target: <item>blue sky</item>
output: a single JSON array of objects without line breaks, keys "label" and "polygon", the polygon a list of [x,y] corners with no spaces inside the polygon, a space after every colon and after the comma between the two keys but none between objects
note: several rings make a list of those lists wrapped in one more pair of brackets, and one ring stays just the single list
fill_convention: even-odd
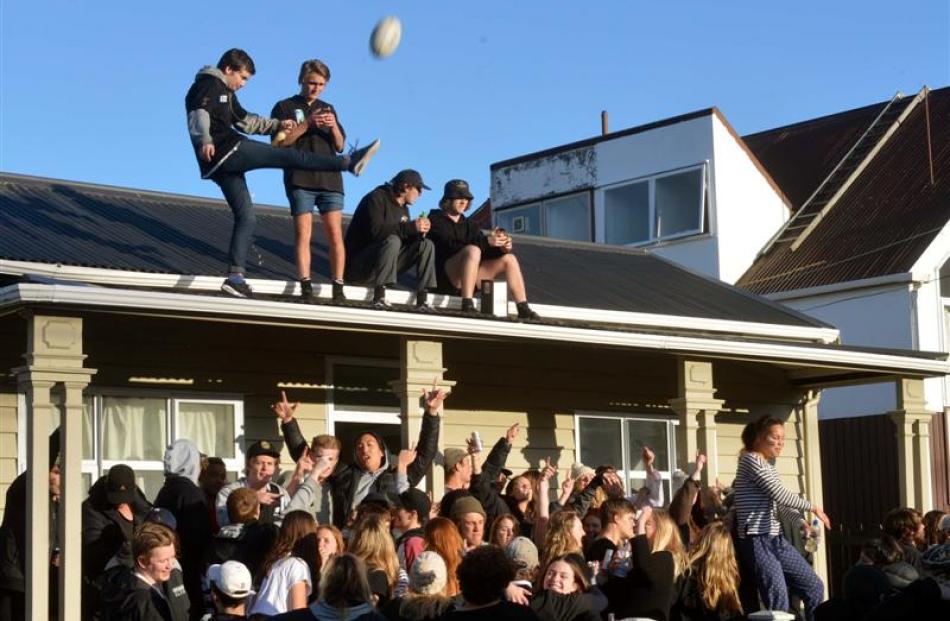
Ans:
[{"label": "blue sky", "polygon": [[[309,2],[290,5],[265,2],[152,2],[0,1],[0,170],[152,190],[220,197],[217,185],[200,179],[185,130],[184,95],[200,65],[214,64],[225,48],[242,47],[254,57],[259,72],[239,95],[245,109],[267,114],[276,100],[295,93],[299,62],[316,56],[331,66],[332,78],[324,97],[335,105],[351,139],[381,138],[383,147],[362,178],[347,177],[347,211],[351,211],[364,193],[403,167],[418,168],[434,189],[453,176],[469,179],[478,203],[487,196],[490,163],[598,134],[600,110],[609,110],[612,131],[715,105],[743,134],[888,99],[898,90],[915,93],[924,83],[936,88],[950,84],[950,11],[946,0],[924,0],[903,5],[867,0],[775,2],[688,0],[605,2],[416,1]],[[399,15],[404,27],[402,44],[394,56],[379,62],[368,53],[368,36],[376,21],[386,14]],[[250,172],[248,180],[257,203],[285,205],[279,172]],[[415,209],[432,209],[439,196],[436,191],[423,197]]]}]

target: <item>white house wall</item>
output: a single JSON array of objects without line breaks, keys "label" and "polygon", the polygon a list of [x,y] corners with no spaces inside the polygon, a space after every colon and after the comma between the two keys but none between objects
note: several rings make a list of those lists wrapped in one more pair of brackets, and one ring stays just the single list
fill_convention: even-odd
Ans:
[{"label": "white house wall", "polygon": [[789,210],[785,203],[724,123],[717,116],[713,116],[712,130],[714,141],[714,157],[712,161],[711,185],[713,189],[715,222],[711,224],[718,246],[718,279],[733,285],[753,263],[758,253],[789,217]]},{"label": "white house wall", "polygon": [[531,202],[550,196],[594,188],[594,241],[603,243],[605,239],[603,204],[603,188],[707,162],[708,203],[707,207],[708,233],[642,247],[684,266],[731,283],[735,282],[755,259],[756,254],[788,217],[788,208],[736,137],[714,112],[707,115],[633,134],[607,139],[588,146],[546,155],[492,170],[491,199],[494,209]]},{"label": "white house wall", "polygon": [[[839,328],[842,342],[848,345],[915,349],[915,339],[912,321],[913,294],[908,283],[896,283],[888,285],[844,291],[815,296],[780,300],[783,304],[831,324]],[[821,419],[842,418],[886,413],[896,407],[896,395],[893,383],[827,389],[823,391],[818,413]]]}]

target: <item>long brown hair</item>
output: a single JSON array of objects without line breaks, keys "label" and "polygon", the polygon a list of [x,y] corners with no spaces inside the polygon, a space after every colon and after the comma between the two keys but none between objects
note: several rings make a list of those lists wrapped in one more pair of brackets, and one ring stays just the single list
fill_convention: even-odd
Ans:
[{"label": "long brown hair", "polygon": [[[277,539],[262,563],[259,567],[255,582],[259,584],[267,574],[275,562],[289,555],[299,556],[312,567],[314,559],[309,558],[311,549],[315,547],[315,537],[317,530],[317,524],[314,518],[308,511],[291,511],[284,516]],[[312,539],[311,545],[304,545],[308,536]]]},{"label": "long brown hair", "polygon": [[384,572],[391,592],[398,579],[399,565],[396,549],[387,525],[379,515],[368,515],[358,523],[355,531],[350,541],[349,552],[364,561],[369,570],[380,570]]},{"label": "long brown hair", "polygon": [[730,532],[722,522],[712,522],[703,529],[695,549],[689,559],[690,571],[696,576],[702,601],[706,608],[712,611],[724,611],[732,613],[743,613],[738,594],[739,575],[734,546]]},{"label": "long brown hair", "polygon": [[320,597],[326,604],[341,610],[351,606],[355,603],[373,604],[371,589],[368,583],[366,567],[362,560],[352,554],[344,553],[334,559],[323,573],[319,583]]},{"label": "long brown hair", "polygon": [[489,532],[488,543],[492,545],[498,545],[496,538],[503,522],[508,521],[512,523],[513,529],[512,539],[519,535],[520,523],[516,516],[510,513],[503,513],[496,517],[492,524]]},{"label": "long brown hair", "polygon": [[583,546],[575,540],[571,531],[575,522],[580,522],[580,518],[575,511],[558,511],[550,516],[542,548],[544,554],[541,564],[545,572],[550,563],[557,557],[561,557],[568,554],[575,553],[583,556]]},{"label": "long brown hair", "polygon": [[457,569],[462,560],[463,540],[455,524],[447,518],[437,517],[430,520],[425,528],[425,549],[438,553],[445,561],[447,572],[446,595],[453,597],[458,594],[460,590],[457,574]]}]

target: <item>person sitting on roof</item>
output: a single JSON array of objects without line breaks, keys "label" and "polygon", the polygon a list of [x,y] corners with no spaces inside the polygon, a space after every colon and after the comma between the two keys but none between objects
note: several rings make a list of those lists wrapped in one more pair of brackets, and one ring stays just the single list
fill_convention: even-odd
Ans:
[{"label": "person sitting on roof", "polygon": [[488,234],[481,232],[476,223],[466,219],[464,213],[471,205],[473,196],[466,181],[459,179],[447,181],[438,209],[430,215],[431,227],[429,237],[435,246],[436,256],[436,268],[439,290],[459,291],[462,298],[462,311],[468,313],[476,312],[473,298],[476,285],[481,281],[504,277],[515,301],[519,319],[538,319],[539,315],[528,306],[524,280],[518,260],[512,252],[512,239],[504,229],[496,228]]},{"label": "person sitting on roof", "polygon": [[346,232],[344,244],[347,258],[345,269],[345,282],[374,286],[373,307],[385,309],[391,305],[386,301],[386,287],[396,284],[398,275],[415,266],[417,274],[416,289],[416,306],[422,310],[433,310],[427,299],[427,292],[436,287],[434,244],[426,237],[431,222],[423,216],[410,220],[408,208],[420,197],[423,189],[431,189],[424,184],[421,174],[411,168],[399,172],[392,180],[377,187],[362,198],[355,211]]}]

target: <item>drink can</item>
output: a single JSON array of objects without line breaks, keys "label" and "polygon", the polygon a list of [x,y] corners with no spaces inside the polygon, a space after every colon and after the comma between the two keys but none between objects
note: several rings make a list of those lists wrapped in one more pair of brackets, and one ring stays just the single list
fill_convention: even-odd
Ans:
[{"label": "drink can", "polygon": [[483,449],[483,446],[479,431],[473,431],[472,436],[472,441],[476,452],[480,453]]}]

